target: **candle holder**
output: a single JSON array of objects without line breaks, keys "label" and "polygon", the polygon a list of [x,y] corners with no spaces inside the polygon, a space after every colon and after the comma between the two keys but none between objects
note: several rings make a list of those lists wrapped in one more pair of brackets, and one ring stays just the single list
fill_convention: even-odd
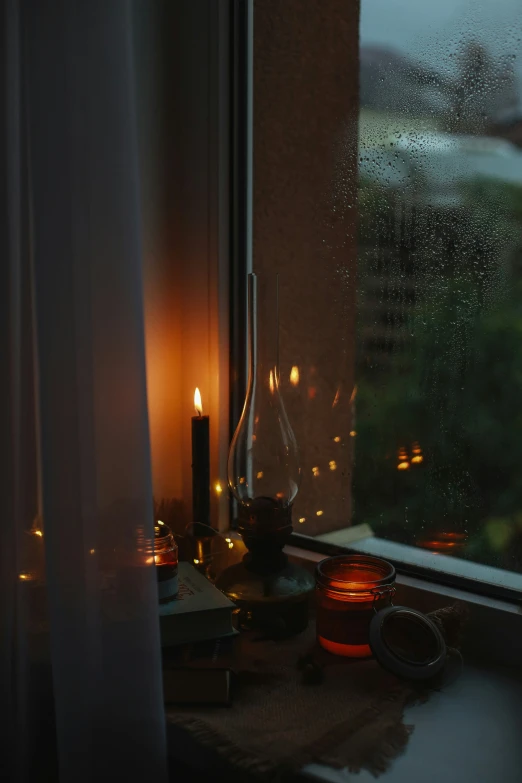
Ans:
[{"label": "candle holder", "polygon": [[220,576],[216,584],[240,608],[240,621],[243,627],[258,628],[279,635],[298,633],[306,627],[308,618],[308,599],[314,587],[313,577],[304,569],[290,562],[283,550],[292,532],[292,505],[298,491],[301,475],[297,445],[287,417],[280,391],[278,351],[278,285],[262,285],[258,300],[258,282],[255,274],[250,274],[248,286],[249,314],[249,381],[244,408],[230,448],[228,467],[229,486],[238,504],[238,529],[248,550],[241,563],[229,567]]}]

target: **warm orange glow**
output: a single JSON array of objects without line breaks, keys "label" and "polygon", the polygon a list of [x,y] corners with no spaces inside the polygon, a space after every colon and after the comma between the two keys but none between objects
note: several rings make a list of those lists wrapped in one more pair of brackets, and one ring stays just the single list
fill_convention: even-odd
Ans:
[{"label": "warm orange glow", "polygon": [[33,577],[31,574],[27,573],[20,573],[19,575],[19,579],[23,581],[30,581],[34,578]]},{"label": "warm orange glow", "polygon": [[194,559],[193,561],[196,565],[200,563],[200,560],[198,559]]},{"label": "warm orange glow", "polygon": [[311,400],[315,399],[317,391],[316,387],[309,387],[308,392],[308,396],[310,400]]},{"label": "warm orange glow", "polygon": [[350,403],[353,403],[355,400],[357,393],[357,389],[359,388],[355,384],[350,398]]},{"label": "warm orange glow", "polygon": [[354,430],[350,431],[350,437],[356,437],[357,433],[356,430]]},{"label": "warm orange glow", "polygon": [[401,461],[397,466],[397,470],[405,470],[409,469],[410,465],[411,464],[407,461]]},{"label": "warm orange glow", "polygon": [[160,520],[157,520],[157,524],[161,526],[164,526],[164,522]]},{"label": "warm orange glow", "polygon": [[307,520],[306,519],[305,517],[300,517],[298,521],[302,524],[303,523]]},{"label": "warm orange glow", "polygon": [[338,404],[340,395],[340,387],[338,387],[332,404],[332,408],[336,406]]},{"label": "warm orange glow", "polygon": [[329,468],[331,471],[335,471],[337,468],[337,464],[335,460],[333,460],[329,462]]},{"label": "warm orange glow", "polygon": [[339,656],[358,658],[369,657],[372,653],[369,645],[352,645],[335,642],[329,640],[319,635],[318,640],[320,645],[329,652]]},{"label": "warm orange glow", "polygon": [[220,482],[218,481],[217,481],[214,486],[215,491],[218,496],[223,492],[223,489]]},{"label": "warm orange glow", "polygon": [[285,498],[284,497],[284,493],[282,492],[277,492],[276,494],[276,498],[281,499]]},{"label": "warm orange glow", "polygon": [[317,516],[322,516],[324,514],[323,510],[318,510],[316,513]]},{"label": "warm orange glow", "polygon": [[312,472],[315,478],[316,477],[320,475],[320,471],[319,467],[315,466],[317,467],[312,467]]},{"label": "warm orange glow", "polygon": [[95,552],[95,549],[93,548],[89,550],[89,552],[92,556]]},{"label": "warm orange glow", "polygon": [[340,436],[336,436],[333,438],[334,442],[339,443],[341,441],[341,437]]},{"label": "warm orange glow", "polygon": [[262,479],[264,474],[263,471],[258,471],[256,475],[257,480],[258,479]]},{"label": "warm orange glow", "polygon": [[232,541],[229,541],[228,544],[228,546],[230,549],[233,548],[234,545]]},{"label": "warm orange glow", "polygon": [[461,549],[465,546],[467,539],[467,534],[453,531],[447,532],[434,533],[431,538],[416,541],[416,545],[431,550],[434,555],[443,552],[451,553]]},{"label": "warm orange glow", "polygon": [[245,477],[240,477],[239,482],[241,484],[245,484]]},{"label": "warm orange glow", "polygon": [[202,405],[201,395],[198,387],[196,387],[194,395],[194,407],[198,415],[198,416],[202,416],[203,412]]},{"label": "warm orange glow", "polygon": [[412,457],[411,462],[415,464],[417,464],[422,463],[424,458],[423,457],[421,454],[416,454],[416,455]]},{"label": "warm orange glow", "polygon": [[39,529],[35,529],[34,532],[35,535],[39,537],[43,537],[43,532],[40,530]]},{"label": "warm orange glow", "polygon": [[275,388],[275,378],[273,370],[270,370],[269,377],[269,386],[271,394],[274,394]]},{"label": "warm orange glow", "polygon": [[292,385],[297,386],[299,383],[300,378],[299,369],[296,365],[291,368],[290,377],[290,381]]}]

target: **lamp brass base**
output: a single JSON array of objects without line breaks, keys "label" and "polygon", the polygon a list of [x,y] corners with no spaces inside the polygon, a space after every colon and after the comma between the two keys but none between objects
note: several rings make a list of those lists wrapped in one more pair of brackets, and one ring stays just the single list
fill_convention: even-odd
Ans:
[{"label": "lamp brass base", "polygon": [[229,567],[219,577],[216,584],[238,607],[241,628],[247,630],[260,630],[272,637],[279,638],[299,633],[307,627],[309,611],[309,600],[315,585],[313,576],[303,568],[284,559],[277,570],[261,572],[253,566],[252,556],[248,553],[242,562]]}]

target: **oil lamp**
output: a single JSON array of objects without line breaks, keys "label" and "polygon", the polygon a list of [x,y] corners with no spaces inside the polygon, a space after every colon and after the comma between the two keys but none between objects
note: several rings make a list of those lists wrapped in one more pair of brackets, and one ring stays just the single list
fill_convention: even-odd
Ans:
[{"label": "oil lamp", "polygon": [[292,506],[298,491],[301,475],[297,444],[286,413],[280,389],[278,350],[278,294],[276,280],[272,287],[263,280],[258,290],[258,280],[256,274],[250,274],[248,284],[249,324],[249,378],[244,408],[231,444],[228,463],[228,483],[238,505],[238,529],[248,550],[242,562],[226,569],[216,583],[240,608],[242,621],[250,627],[261,627],[281,634],[298,632],[307,625],[308,599],[315,583],[306,570],[289,562],[283,549],[292,532]]}]

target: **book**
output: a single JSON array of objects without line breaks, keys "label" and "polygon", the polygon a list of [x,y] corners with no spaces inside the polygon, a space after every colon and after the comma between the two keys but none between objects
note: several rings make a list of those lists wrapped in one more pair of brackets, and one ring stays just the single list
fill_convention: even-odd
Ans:
[{"label": "book", "polygon": [[178,571],[179,591],[176,598],[159,606],[161,641],[162,647],[178,645],[230,636],[237,634],[232,623],[232,615],[235,605],[188,562],[180,562]]}]

